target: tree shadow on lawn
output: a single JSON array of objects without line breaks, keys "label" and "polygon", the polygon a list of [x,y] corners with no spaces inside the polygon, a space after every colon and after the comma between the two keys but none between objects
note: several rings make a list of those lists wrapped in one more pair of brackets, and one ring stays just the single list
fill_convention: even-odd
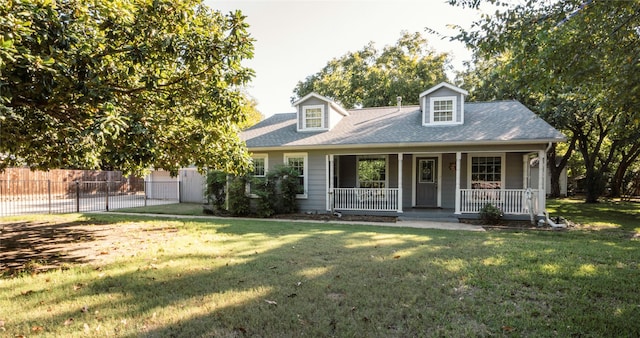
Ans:
[{"label": "tree shadow on lawn", "polygon": [[[93,328],[100,324],[100,316],[127,319],[126,324],[111,329],[129,336],[169,337],[174,336],[301,336],[384,336],[497,335],[514,331],[522,335],[611,335],[634,336],[640,334],[638,296],[624,291],[635,284],[627,279],[635,271],[637,278],[638,244],[630,242],[614,246],[596,241],[588,242],[588,249],[562,239],[565,234],[470,233],[377,227],[263,222],[263,231],[252,222],[230,222],[222,225],[204,221],[194,221],[192,227],[199,227],[202,239],[211,234],[225,235],[218,240],[205,243],[219,250],[216,254],[190,254],[180,250],[159,252],[152,263],[132,262],[112,273],[112,264],[103,265],[106,276],[84,280],[82,288],[62,298],[43,299],[32,295],[16,295],[14,301],[24,302],[25,308],[55,306],[60,303],[75,304],[90,297],[103,296],[74,324],[66,328],[82,330],[81,321]],[[71,317],[80,317],[80,308],[71,308],[51,320],[60,325]],[[606,260],[596,261],[604,253],[616,256],[630,267],[609,266]],[[535,243],[518,252],[518,240]],[[71,285],[61,284],[54,287],[69,289]]]},{"label": "tree shadow on lawn", "polygon": [[[87,259],[83,247],[94,241],[98,241],[105,237],[98,228],[82,227],[86,222],[78,221],[76,222],[55,223],[45,222],[13,222],[0,224],[0,252],[2,252],[2,259],[0,263],[0,275],[30,270],[34,272],[41,272],[68,264],[85,263]],[[85,245],[78,244],[85,243]]]}]

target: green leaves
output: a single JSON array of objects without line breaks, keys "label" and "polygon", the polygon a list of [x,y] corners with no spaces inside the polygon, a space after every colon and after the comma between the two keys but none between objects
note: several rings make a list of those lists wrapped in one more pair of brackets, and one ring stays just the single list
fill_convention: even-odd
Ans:
[{"label": "green leaves", "polygon": [[114,168],[139,174],[153,167],[175,171],[182,166],[194,165],[238,172],[247,168],[248,158],[244,146],[238,137],[236,124],[245,120],[245,101],[241,88],[253,78],[253,71],[242,66],[242,61],[253,56],[253,40],[246,30],[245,18],[240,12],[224,15],[205,6],[198,0],[167,1],[119,0],[57,2],[29,0],[9,3],[0,9],[0,140],[0,152],[6,154],[0,168],[24,163],[43,169],[59,167],[93,168]]},{"label": "green leaves", "polygon": [[335,99],[347,108],[395,105],[397,96],[402,96],[404,104],[417,104],[421,92],[433,85],[446,80],[445,70],[448,63],[447,54],[439,54],[429,48],[427,40],[418,33],[403,32],[395,46],[385,46],[380,52],[370,43],[359,51],[347,53],[341,57],[329,61],[321,71],[308,77],[296,85],[292,102],[308,93],[313,92]]},{"label": "green leaves", "polygon": [[[591,184],[587,189],[587,201],[595,201],[604,191],[605,183],[616,166],[628,166],[640,156],[633,146],[640,136],[640,125],[633,123],[640,110],[640,68],[637,61],[640,53],[640,4],[636,1],[586,1],[562,0],[549,3],[540,3],[530,0],[525,3],[514,5],[474,23],[471,31],[462,32],[456,37],[475,49],[475,65],[463,77],[466,84],[472,84],[472,96],[483,99],[517,98],[555,126],[571,136],[583,158],[587,179]],[[464,6],[477,7],[481,1],[449,1]],[[489,0],[484,3],[496,4],[496,0]]]}]

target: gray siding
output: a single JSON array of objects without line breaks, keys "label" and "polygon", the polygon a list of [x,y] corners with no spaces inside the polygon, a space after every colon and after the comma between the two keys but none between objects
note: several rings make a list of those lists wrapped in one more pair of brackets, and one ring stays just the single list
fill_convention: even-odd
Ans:
[{"label": "gray siding", "polygon": [[463,189],[467,188],[468,184],[469,181],[466,172],[467,174],[467,168],[469,164],[468,158],[466,154],[462,154],[461,163],[461,173],[460,178],[461,182],[460,184],[460,188]]},{"label": "gray siding", "polygon": [[505,160],[506,158],[505,177],[505,189],[519,189],[526,188],[523,185],[523,154],[521,153],[506,153]]},{"label": "gray siding", "polygon": [[285,152],[280,151],[276,152],[268,152],[268,167],[270,171],[279,166],[284,165],[284,153],[307,153],[307,197],[298,199],[298,205],[301,211],[322,211],[326,210],[326,197],[327,193],[326,188],[326,157],[324,152],[317,151],[313,152],[301,152],[297,151]]},{"label": "gray siding", "polygon": [[[388,155],[388,157],[387,166],[388,170],[386,174],[388,183],[389,183],[388,188],[397,188],[398,186],[398,158],[397,154],[390,154],[392,155]],[[404,164],[404,158],[403,160],[403,166]]]},{"label": "gray siding", "polygon": [[447,153],[449,154],[442,154],[442,162],[441,185],[439,188],[441,193],[441,208],[455,208],[455,199],[456,177],[456,170],[450,170],[450,163],[456,163],[455,154]]},{"label": "gray siding", "polygon": [[403,154],[403,172],[402,170],[403,177],[403,184],[402,188],[403,190],[403,194],[402,199],[404,208],[410,208],[412,205],[412,198],[413,178],[412,180],[413,174],[413,154]]},{"label": "gray siding", "polygon": [[308,189],[307,198],[298,200],[301,211],[326,211],[326,199],[328,195],[327,186],[326,156],[324,152],[315,151],[315,152],[308,152]]}]

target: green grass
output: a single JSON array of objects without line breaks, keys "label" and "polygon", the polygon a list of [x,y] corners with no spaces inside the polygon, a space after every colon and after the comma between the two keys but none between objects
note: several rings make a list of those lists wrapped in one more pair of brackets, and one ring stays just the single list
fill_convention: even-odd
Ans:
[{"label": "green grass", "polygon": [[582,199],[557,199],[547,201],[547,208],[552,215],[565,217],[571,221],[592,229],[609,230],[640,233],[640,203],[615,200],[604,200],[598,203],[590,204],[586,204]]},{"label": "green grass", "polygon": [[198,203],[175,203],[173,204],[159,205],[140,207],[128,208],[124,208],[115,210],[115,212],[137,213],[156,214],[170,214],[177,215],[200,216],[204,216],[202,204]]},{"label": "green grass", "polygon": [[[80,224],[87,234],[87,249],[108,241],[104,254],[113,260],[66,264],[64,269],[0,279],[0,336],[84,337],[89,336],[159,337],[260,336],[353,336],[358,337],[459,336],[534,336],[635,337],[640,335],[640,293],[636,292],[640,274],[640,241],[629,236],[613,236],[599,231],[503,231],[469,232],[366,226],[230,220],[175,220],[103,214],[28,217],[20,219],[32,223],[52,222],[59,225]],[[96,230],[104,225],[124,229],[111,239]],[[597,210],[560,202],[554,207],[581,210],[580,215]],[[613,227],[634,229],[623,216]],[[3,218],[4,226],[17,221]]]}]

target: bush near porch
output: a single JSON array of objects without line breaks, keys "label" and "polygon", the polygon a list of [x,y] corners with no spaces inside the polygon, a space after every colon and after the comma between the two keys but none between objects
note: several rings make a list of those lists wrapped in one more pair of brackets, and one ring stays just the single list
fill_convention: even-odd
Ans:
[{"label": "bush near porch", "polygon": [[[278,166],[269,172],[263,177],[255,177],[251,175],[244,175],[234,176],[218,171],[210,171],[207,175],[205,194],[207,202],[204,207],[204,212],[219,215],[248,216],[268,217],[278,214],[289,214],[297,212],[298,208],[296,196],[302,188],[298,179],[298,173],[294,168],[287,166]],[[254,195],[256,202],[252,204],[250,195]]]}]

